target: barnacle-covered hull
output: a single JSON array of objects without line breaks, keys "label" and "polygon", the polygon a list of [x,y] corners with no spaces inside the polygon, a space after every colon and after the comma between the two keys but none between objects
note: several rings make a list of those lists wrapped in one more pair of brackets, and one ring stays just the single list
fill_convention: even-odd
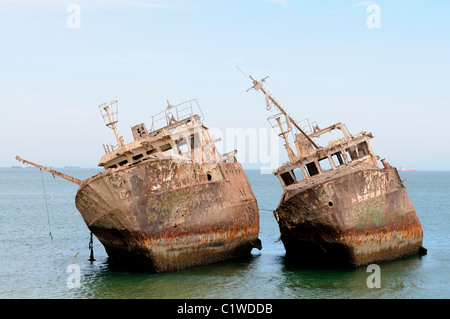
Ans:
[{"label": "barnacle-covered hull", "polygon": [[169,159],[148,159],[131,166],[108,169],[84,181],[76,194],[76,205],[92,233],[100,240],[112,262],[159,272],[176,270],[235,258],[248,254],[255,247],[259,248],[259,214],[256,200],[246,176],[239,162],[202,163],[180,162]]},{"label": "barnacle-covered hull", "polygon": [[402,258],[423,252],[423,231],[407,192],[395,168],[391,167],[377,169],[360,163],[350,168],[344,167],[316,183],[301,186],[297,184],[287,187],[280,203],[274,214],[278,222],[281,234],[281,239],[285,247],[287,260],[293,260],[308,264],[315,264],[319,263],[331,265],[353,266],[357,267]]}]

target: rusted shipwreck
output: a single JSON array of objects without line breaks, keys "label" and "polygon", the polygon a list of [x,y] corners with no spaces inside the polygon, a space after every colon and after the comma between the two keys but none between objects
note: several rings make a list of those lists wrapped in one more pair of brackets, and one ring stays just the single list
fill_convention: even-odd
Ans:
[{"label": "rusted shipwreck", "polygon": [[17,157],[19,161],[39,167],[80,185],[76,194],[76,206],[90,230],[104,246],[111,262],[135,268],[159,272],[170,271],[232,259],[249,254],[254,247],[262,248],[259,238],[259,213],[256,199],[241,165],[235,158],[235,151],[223,155],[218,152],[208,130],[202,123],[202,113],[196,99],[174,106],[169,104],[165,110],[152,117],[151,129],[147,130],[144,123],[132,127],[134,142],[125,144],[117,129],[117,101],[112,101],[99,106],[107,126],[113,129],[117,140],[117,146],[104,145],[105,154],[98,165],[105,170],[82,181],[62,173]]},{"label": "rusted shipwreck", "polygon": [[[276,106],[276,114],[268,118],[272,126],[284,141],[289,161],[274,171],[280,182],[284,191],[274,215],[279,227],[282,241],[286,251],[286,260],[309,264],[336,265],[357,267],[396,259],[427,252],[422,246],[423,231],[406,189],[395,167],[390,166],[385,159],[380,160],[384,167],[380,168],[377,161],[379,157],[374,154],[369,141],[373,137],[371,133],[362,132],[357,135],[350,134],[345,125],[341,123],[322,129],[307,120],[297,123],[263,87],[264,80],[256,81],[250,76],[254,86],[249,89],[259,90],[265,95],[267,109]],[[329,141],[327,146],[320,147],[315,141],[325,134],[332,131],[339,133],[340,138]],[[295,143],[296,154],[290,144]]]}]

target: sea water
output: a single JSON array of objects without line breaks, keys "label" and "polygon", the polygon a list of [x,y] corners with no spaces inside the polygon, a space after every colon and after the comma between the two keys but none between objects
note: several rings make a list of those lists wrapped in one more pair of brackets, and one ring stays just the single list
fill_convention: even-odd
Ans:
[{"label": "sea water", "polygon": [[[354,269],[340,269],[308,268],[290,265],[285,262],[285,252],[273,211],[278,205],[282,192],[277,178],[270,174],[260,174],[260,170],[246,170],[260,210],[260,237],[263,247],[261,251],[254,249],[248,258],[192,268],[170,273],[137,273],[111,267],[106,253],[100,242],[94,237],[93,245],[95,261],[89,261],[90,253],[89,245],[90,233],[75,205],[77,185],[35,168],[0,168],[0,298],[37,299],[78,299],[109,298],[132,299],[138,298],[177,299],[205,298],[286,299],[409,298],[450,298],[450,248],[449,244],[450,218],[450,172],[421,171],[401,173],[424,232],[423,246],[429,251],[425,256],[415,256],[378,265],[379,289],[370,284],[369,277],[375,273],[365,267]],[[80,168],[62,168],[62,172],[80,179],[85,179],[100,170]]]}]

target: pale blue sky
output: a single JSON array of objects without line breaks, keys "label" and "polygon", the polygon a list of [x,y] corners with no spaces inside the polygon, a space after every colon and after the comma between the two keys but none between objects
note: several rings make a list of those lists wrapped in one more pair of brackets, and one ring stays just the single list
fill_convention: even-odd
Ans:
[{"label": "pale blue sky", "polygon": [[[97,106],[105,101],[119,99],[119,130],[127,142],[131,141],[131,126],[143,122],[149,127],[150,117],[166,107],[166,99],[175,104],[194,98],[198,100],[206,117],[205,124],[212,128],[268,128],[264,97],[258,92],[246,92],[252,83],[237,70],[236,64],[246,73],[258,78],[269,76],[266,87],[297,121],[308,117],[324,127],[337,122],[345,122],[351,132],[368,131],[374,133],[373,148],[377,154],[395,166],[431,170],[450,170],[449,126],[450,114],[450,1],[384,1],[202,0],[159,0],[111,1],[1,0],[0,5],[0,119],[1,147],[0,166],[16,166],[15,155],[46,165],[95,167],[103,153],[102,143],[114,142],[113,132],[105,127]],[[372,13],[365,11],[370,4],[376,4],[380,9],[381,28],[369,28],[366,21]],[[66,10],[72,3],[80,7],[80,28],[68,28],[67,21],[71,13]]]}]

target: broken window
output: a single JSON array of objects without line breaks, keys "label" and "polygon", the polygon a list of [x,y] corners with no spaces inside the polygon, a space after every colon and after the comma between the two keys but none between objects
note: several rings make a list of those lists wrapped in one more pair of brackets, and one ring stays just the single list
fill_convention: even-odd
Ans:
[{"label": "broken window", "polygon": [[184,138],[176,144],[180,154],[184,154],[189,152],[189,150],[188,146],[186,142],[186,138],[185,140]]},{"label": "broken window", "polygon": [[309,176],[313,176],[319,174],[319,171],[317,167],[315,162],[311,162],[311,163],[306,164],[306,166]]},{"label": "broken window", "polygon": [[181,144],[183,145],[178,145],[178,147],[180,154],[184,154],[189,152],[189,150],[187,144]]},{"label": "broken window", "polygon": [[128,160],[123,160],[125,161],[122,161],[117,165],[121,166],[126,165],[128,162]]},{"label": "broken window", "polygon": [[332,169],[331,163],[330,162],[328,158],[329,157],[324,157],[326,158],[323,158],[319,160],[319,164],[322,170],[322,172],[325,172],[331,169]]},{"label": "broken window", "polygon": [[348,154],[350,159],[353,160],[357,159],[358,157],[356,146],[352,146],[348,148],[347,147],[346,151]]},{"label": "broken window", "polygon": [[357,146],[358,151],[359,153],[359,157],[362,157],[369,154],[367,143],[365,141],[360,143]]},{"label": "broken window", "polygon": [[337,167],[343,164],[344,164],[344,160],[341,152],[337,152],[333,154],[332,153],[331,157],[335,166]]},{"label": "broken window", "polygon": [[284,184],[287,186],[293,184],[295,181],[290,172],[289,170],[288,172],[286,172],[280,175],[283,180]]},{"label": "broken window", "polygon": [[297,168],[292,171],[292,174],[293,172],[295,179],[298,181],[296,182],[303,180],[303,176],[302,172],[300,168]]},{"label": "broken window", "polygon": [[161,152],[164,152],[173,153],[172,148],[173,147],[169,144],[164,144],[166,145],[162,145],[161,148]]}]

